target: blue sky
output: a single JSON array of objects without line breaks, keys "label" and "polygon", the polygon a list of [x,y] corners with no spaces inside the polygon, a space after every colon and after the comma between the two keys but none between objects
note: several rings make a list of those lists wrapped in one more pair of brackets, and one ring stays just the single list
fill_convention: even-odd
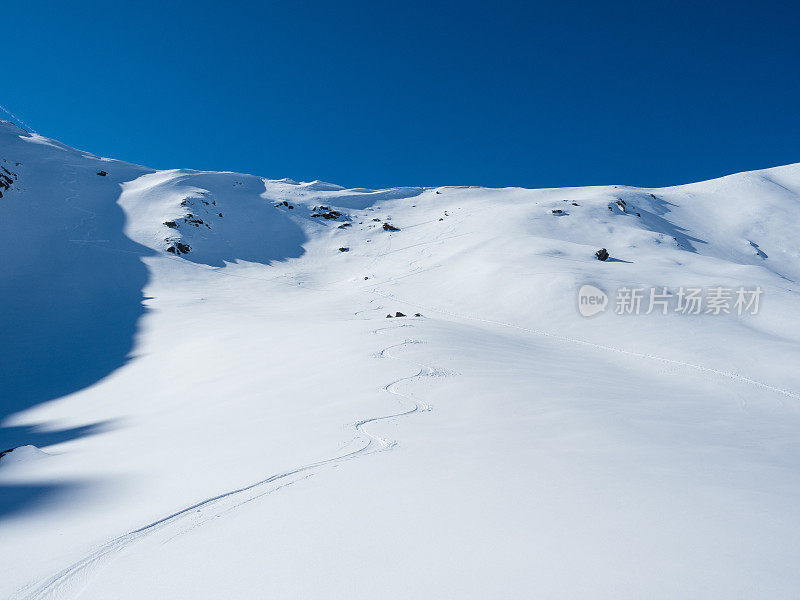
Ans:
[{"label": "blue sky", "polygon": [[695,2],[505,2],[228,2],[46,3],[33,1],[3,6],[1,103],[42,134],[99,154],[159,168],[180,167],[247,172],[274,178],[321,179],[348,186],[469,185],[540,187],[595,184],[668,185],[800,161],[800,77],[798,73],[800,8],[793,3]]}]

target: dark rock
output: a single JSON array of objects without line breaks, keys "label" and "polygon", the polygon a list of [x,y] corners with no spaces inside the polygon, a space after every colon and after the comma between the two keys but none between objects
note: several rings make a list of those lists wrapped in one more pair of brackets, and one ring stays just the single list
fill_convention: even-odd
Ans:
[{"label": "dark rock", "polygon": [[17,448],[13,448],[0,452],[0,458],[14,451]]},{"label": "dark rock", "polygon": [[556,209],[551,211],[553,212],[551,213],[556,214],[564,214],[562,210],[558,209]]},{"label": "dark rock", "polygon": [[223,217],[223,213],[219,212],[221,213],[218,213],[218,215],[221,219]]},{"label": "dark rock", "polygon": [[399,231],[400,229],[388,223],[384,223],[383,225],[383,229],[387,231]]},{"label": "dark rock", "polygon": [[388,314],[387,313],[386,318],[392,318],[394,317],[390,314]]},{"label": "dark rock", "polygon": [[395,317],[405,317],[406,315],[401,312],[397,311],[399,312],[396,312]]},{"label": "dark rock", "polygon": [[422,317],[421,313],[415,313],[414,316],[417,317]]},{"label": "dark rock", "polygon": [[341,252],[348,252],[349,250],[349,248],[347,247],[340,247],[339,250]]},{"label": "dark rock", "polygon": [[166,249],[167,251],[177,255],[186,254],[190,253],[191,247],[187,244],[180,242],[174,242],[174,244]]},{"label": "dark rock", "polygon": [[166,226],[170,228],[177,228],[178,226],[176,222],[174,221],[167,221],[163,223]]},{"label": "dark rock", "polygon": [[602,248],[596,252],[595,255],[599,261],[605,261],[609,258],[609,254],[605,248]]},{"label": "dark rock", "polygon": [[106,171],[102,170],[96,173],[98,174],[96,175],[101,176],[106,176],[109,174]]},{"label": "dark rock", "polygon": [[580,205],[576,202],[575,202],[570,203],[574,206],[578,206]]}]

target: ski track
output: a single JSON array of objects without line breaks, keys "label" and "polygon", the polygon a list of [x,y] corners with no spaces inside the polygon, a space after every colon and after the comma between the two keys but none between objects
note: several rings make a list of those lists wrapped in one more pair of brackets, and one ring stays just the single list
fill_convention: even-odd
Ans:
[{"label": "ski track", "polygon": [[463,321],[474,321],[494,325],[564,342],[581,345],[591,348],[687,368],[741,382],[781,395],[800,401],[800,394],[795,392],[766,383],[738,373],[719,370],[701,365],[645,353],[641,353],[610,346],[595,343],[550,332],[528,328],[518,325],[471,315],[463,314],[402,299],[392,294],[373,289],[372,293],[384,298],[430,312],[439,314]]},{"label": "ski track", "polygon": [[[704,373],[737,381],[780,395],[800,401],[800,394],[795,392],[766,383],[738,373],[720,370],[702,365],[635,351],[599,344],[546,331],[533,329],[514,324],[456,312],[400,298],[389,292],[381,292],[376,286],[391,283],[397,280],[415,275],[437,268],[435,266],[424,269],[416,268],[410,273],[396,278],[392,278],[361,288],[379,297],[427,311],[447,316],[462,321],[472,321],[494,325],[560,341],[628,356],[696,370]],[[397,251],[420,246],[428,246],[445,242],[448,238],[443,232],[434,241],[402,248]],[[411,262],[409,266],[422,261],[421,257]],[[429,252],[427,247],[423,251]]]},{"label": "ski track", "polygon": [[[390,350],[413,344],[422,344],[419,340],[406,339],[402,342],[384,347],[374,356],[407,362],[420,368],[417,373],[397,379],[382,388],[402,403],[411,406],[399,412],[363,419],[351,425],[366,443],[356,450],[341,455],[311,463],[273,475],[249,485],[207,498],[110,540],[68,567],[49,577],[19,589],[11,600],[25,600],[62,599],[70,597],[78,597],[88,584],[91,574],[138,542],[163,530],[170,531],[168,541],[230,511],[299,481],[309,478],[326,467],[331,467],[345,461],[392,449],[397,446],[397,441],[384,438],[369,432],[366,426],[377,423],[432,410],[428,404],[396,390],[398,385],[417,378],[436,375],[438,371],[432,367],[392,355]],[[384,331],[413,326],[408,324],[377,328],[371,332],[377,335]]]},{"label": "ski track", "polygon": [[79,233],[83,231],[86,238],[82,240],[68,240],[74,243],[90,243],[99,241],[103,242],[107,240],[97,240],[93,239],[93,235],[96,231],[96,213],[92,211],[76,205],[78,198],[78,170],[77,166],[69,164],[65,165],[70,171],[62,177],[62,182],[63,186],[68,192],[64,200],[67,207],[83,215],[82,220],[73,227],[73,232]]}]

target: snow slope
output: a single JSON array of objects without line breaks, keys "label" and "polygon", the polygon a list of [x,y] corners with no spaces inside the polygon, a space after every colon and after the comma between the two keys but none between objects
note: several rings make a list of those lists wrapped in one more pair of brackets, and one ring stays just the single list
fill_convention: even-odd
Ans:
[{"label": "snow slope", "polygon": [[[619,186],[535,190],[450,187],[367,190],[238,174],[180,170],[158,171],[90,155],[1,122],[0,163],[15,175],[0,199],[0,357],[0,450],[25,445],[0,459],[0,598],[531,598],[795,598],[799,589],[797,532],[800,519],[800,328],[797,321],[800,164],[670,188],[642,189]],[[757,315],[668,314],[580,316],[576,292],[586,283],[612,294],[619,287],[762,287],[761,309]],[[613,258],[603,263],[593,256],[603,246]]]}]

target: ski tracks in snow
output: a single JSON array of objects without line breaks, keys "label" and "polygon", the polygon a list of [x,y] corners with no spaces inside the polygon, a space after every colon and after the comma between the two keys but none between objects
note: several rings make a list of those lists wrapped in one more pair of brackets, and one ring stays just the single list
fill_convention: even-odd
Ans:
[{"label": "ski tracks in snow", "polygon": [[800,400],[800,394],[793,391],[766,383],[752,378],[743,374],[715,369],[702,365],[646,353],[642,353],[611,346],[596,343],[551,332],[529,328],[514,324],[463,313],[457,313],[446,309],[399,298],[393,294],[379,291],[373,288],[372,292],[380,297],[430,312],[446,316],[461,321],[473,321],[516,330],[529,334],[552,339],[558,341],[646,360],[691,369],[719,377],[726,378],[746,384],[783,396],[796,400]]},{"label": "ski tracks in snow", "polygon": [[[133,545],[159,533],[168,534],[165,542],[200,526],[209,521],[287,486],[311,477],[325,468],[329,468],[345,461],[392,449],[397,446],[397,441],[388,439],[371,432],[368,427],[377,423],[432,410],[429,405],[411,395],[398,390],[398,386],[418,378],[440,375],[440,371],[433,367],[393,355],[392,351],[406,346],[424,343],[418,340],[408,339],[382,348],[375,356],[404,362],[419,368],[416,373],[394,380],[383,387],[383,391],[391,395],[400,403],[402,410],[388,414],[363,419],[352,425],[364,444],[355,450],[278,473],[246,486],[218,494],[185,507],[104,543],[71,565],[49,577],[21,588],[11,599],[16,600],[62,599],[79,596],[88,584],[92,574],[105,564],[129,550]],[[377,328],[371,332],[379,336],[384,332],[413,326],[408,324]]]}]

